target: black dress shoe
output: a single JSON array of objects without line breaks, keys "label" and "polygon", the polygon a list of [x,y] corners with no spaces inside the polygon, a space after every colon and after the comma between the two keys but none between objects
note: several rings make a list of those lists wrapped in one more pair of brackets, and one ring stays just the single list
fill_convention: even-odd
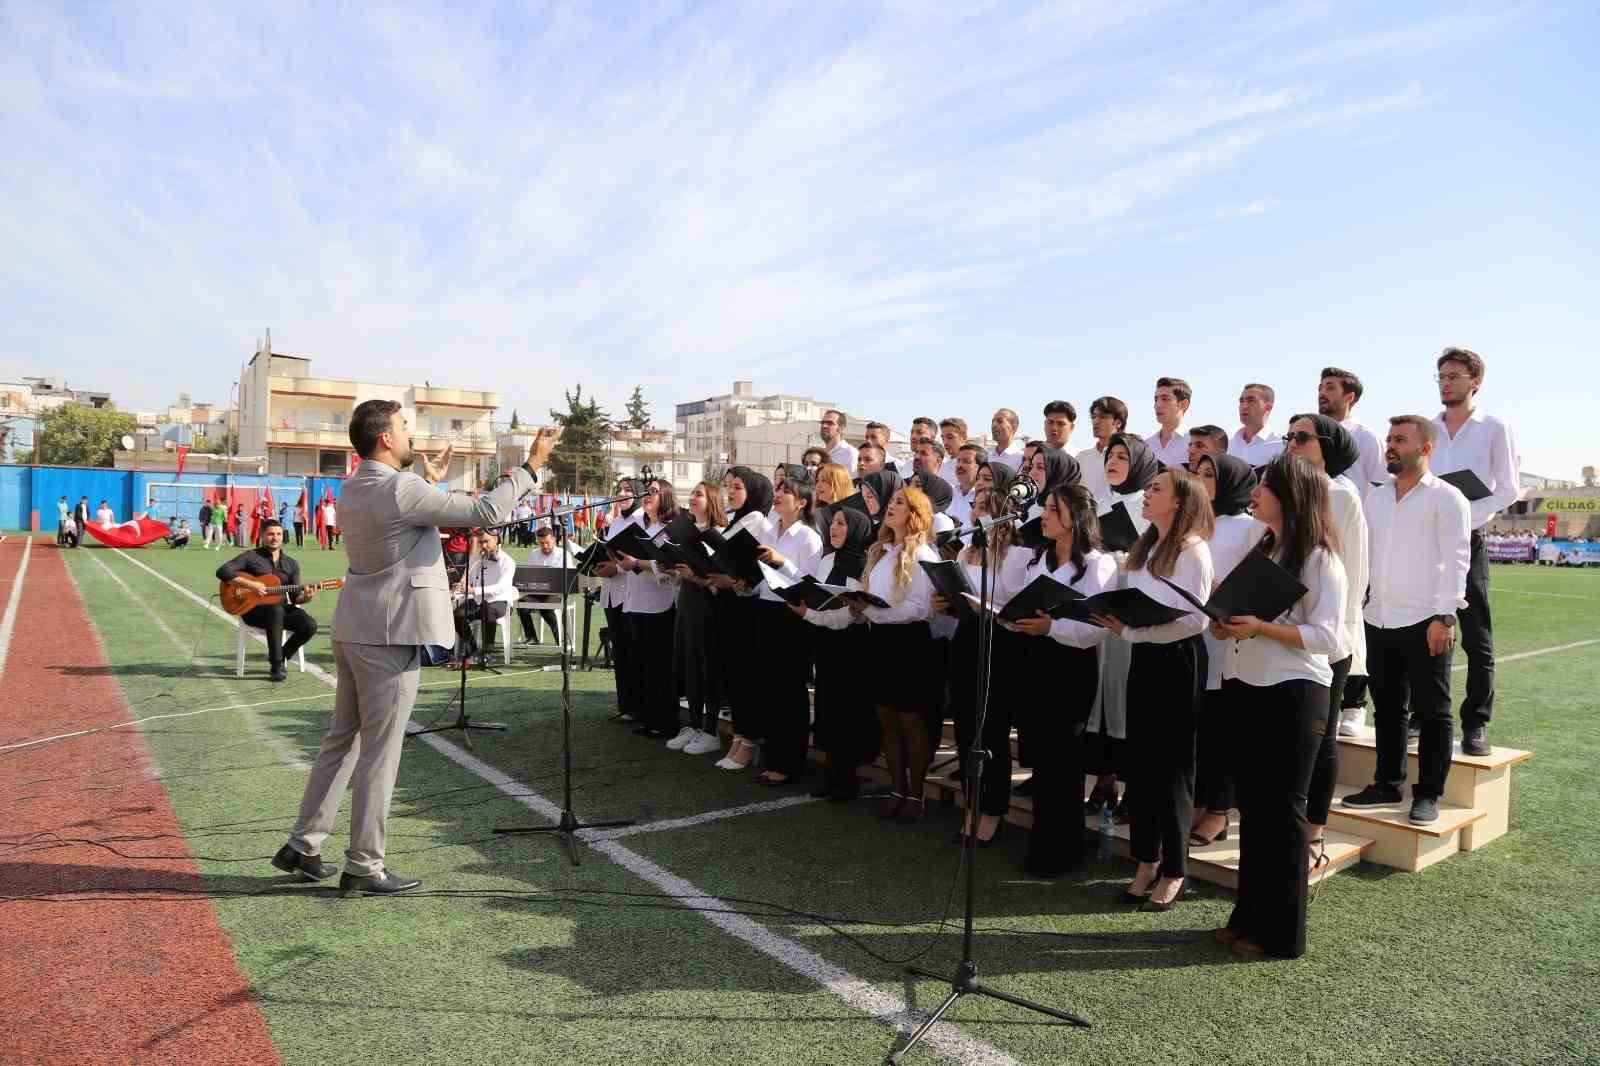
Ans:
[{"label": "black dress shoe", "polygon": [[317,881],[325,880],[337,872],[338,868],[332,864],[322,861],[318,855],[303,855],[286,843],[271,860],[271,864],[276,868],[285,872],[297,874],[308,880]]},{"label": "black dress shoe", "polygon": [[283,663],[272,663],[269,675],[270,682],[283,682],[287,680],[287,674]]},{"label": "black dress shoe", "polygon": [[416,879],[401,879],[386,869],[375,875],[365,876],[345,873],[340,876],[339,887],[341,893],[347,896],[376,895],[390,895],[413,890],[421,886],[422,882]]},{"label": "black dress shoe", "polygon": [[1461,746],[1462,753],[1471,756],[1489,756],[1492,752],[1492,748],[1487,740],[1486,727],[1479,725],[1464,730]]}]

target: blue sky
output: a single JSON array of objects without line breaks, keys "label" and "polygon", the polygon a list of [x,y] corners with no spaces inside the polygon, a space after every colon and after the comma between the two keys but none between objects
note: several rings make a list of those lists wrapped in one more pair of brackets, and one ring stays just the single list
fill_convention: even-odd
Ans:
[{"label": "blue sky", "polygon": [[44,373],[111,390],[126,407],[161,407],[181,389],[220,402],[262,330],[324,375],[496,388],[530,420],[578,379],[615,409],[639,382],[658,415],[750,376],[761,390],[811,392],[904,425],[917,413],[984,421],[997,405],[1017,407],[1032,429],[1045,399],[1122,395],[1146,432],[1154,377],[1179,373],[1196,385],[1195,419],[1232,426],[1239,384],[1262,379],[1280,391],[1279,414],[1311,407],[1320,366],[1343,364],[1368,381],[1363,420],[1437,408],[1432,359],[1445,344],[1472,346],[1489,360],[1483,407],[1511,417],[1526,470],[1566,478],[1600,459],[1595,439],[1597,301],[1597,10],[1592,4],[1184,3],[1161,0],[1027,4],[641,3],[507,6],[36,4],[0,1],[0,235],[0,375]]}]

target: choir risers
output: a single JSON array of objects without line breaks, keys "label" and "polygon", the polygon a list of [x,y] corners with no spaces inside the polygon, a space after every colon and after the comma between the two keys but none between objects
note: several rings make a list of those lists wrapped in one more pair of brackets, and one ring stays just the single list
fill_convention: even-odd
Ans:
[{"label": "choir risers", "polygon": [[1361,786],[1340,783],[1336,788],[1329,821],[1330,831],[1334,828],[1370,837],[1374,843],[1364,856],[1368,861],[1415,873],[1464,850],[1461,832],[1487,817],[1484,811],[1444,801],[1439,802],[1439,820],[1428,826],[1412,825],[1408,818],[1411,801],[1409,794],[1396,804],[1358,810],[1342,806],[1343,797],[1359,790]]},{"label": "choir risers", "polygon": [[[1494,746],[1488,756],[1465,756],[1457,743],[1453,749],[1443,797],[1444,802],[1479,812],[1482,817],[1467,824],[1459,834],[1459,850],[1472,851],[1504,835],[1508,828],[1512,767],[1533,758],[1533,752]],[[1339,782],[1359,787],[1372,782],[1375,770],[1376,743],[1373,731],[1367,728],[1359,737],[1339,737]],[[1417,745],[1414,741],[1409,747],[1406,762],[1408,787],[1416,782],[1418,773]]]}]

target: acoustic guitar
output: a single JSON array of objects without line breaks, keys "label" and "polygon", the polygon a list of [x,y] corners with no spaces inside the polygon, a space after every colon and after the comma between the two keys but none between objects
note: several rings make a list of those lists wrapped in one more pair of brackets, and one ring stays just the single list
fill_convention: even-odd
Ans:
[{"label": "acoustic guitar", "polygon": [[262,575],[241,575],[270,587],[265,593],[259,593],[229,581],[222,581],[219,586],[219,595],[222,608],[231,615],[240,616],[259,606],[277,602],[287,602],[279,598],[293,596],[305,591],[319,591],[342,588],[344,579],[333,579],[311,584],[283,585],[274,574]]}]

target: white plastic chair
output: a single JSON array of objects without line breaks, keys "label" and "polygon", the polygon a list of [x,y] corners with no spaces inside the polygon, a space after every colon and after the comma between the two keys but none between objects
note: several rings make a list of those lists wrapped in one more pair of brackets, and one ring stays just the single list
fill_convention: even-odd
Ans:
[{"label": "white plastic chair", "polygon": [[[568,597],[565,616],[561,616],[561,600],[557,598],[537,598],[529,597],[520,599],[514,606],[518,610],[526,609],[534,612],[535,631],[542,642],[544,636],[545,622],[542,611],[551,610],[557,613],[562,628],[565,632],[552,633],[552,636],[558,643],[575,630],[576,606],[581,597],[573,595]],[[569,638],[568,640],[569,651],[576,653]]]},{"label": "white plastic chair", "polygon": [[[260,633],[265,633],[240,621],[237,626],[236,667],[236,677],[241,678],[245,676],[246,646],[248,641],[247,630]],[[306,669],[303,647],[297,651],[296,657],[300,672],[304,673]]]}]

